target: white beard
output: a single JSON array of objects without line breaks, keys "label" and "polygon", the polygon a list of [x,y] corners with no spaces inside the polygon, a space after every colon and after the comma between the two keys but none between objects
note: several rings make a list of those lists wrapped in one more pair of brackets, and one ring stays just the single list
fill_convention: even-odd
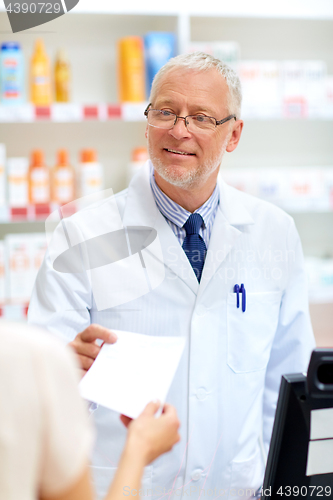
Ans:
[{"label": "white beard", "polygon": [[181,173],[174,168],[166,165],[160,159],[155,157],[152,152],[149,146],[149,156],[156,171],[161,177],[170,184],[185,189],[191,189],[198,186],[203,185],[214,171],[219,168],[230,138],[227,137],[218,156],[203,164],[194,169],[189,169]]}]

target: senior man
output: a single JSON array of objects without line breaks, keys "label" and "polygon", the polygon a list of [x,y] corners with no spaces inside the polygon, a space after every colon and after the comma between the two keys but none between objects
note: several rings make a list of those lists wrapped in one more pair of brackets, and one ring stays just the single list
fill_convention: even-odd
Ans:
[{"label": "senior man", "polygon": [[[124,227],[141,226],[155,228],[161,245],[164,264],[164,279],[147,293],[114,307],[98,307],[88,278],[81,273],[63,273],[56,271],[48,254],[39,273],[29,309],[29,320],[63,336],[77,352],[84,370],[90,369],[99,350],[96,339],[112,343],[115,338],[108,329],[119,329],[151,335],[170,335],[187,337],[187,346],[168,395],[168,401],[176,407],[181,423],[181,442],[168,454],[146,469],[141,494],[159,498],[182,495],[197,498],[202,496],[247,497],[255,495],[263,480],[264,462],[260,439],[262,435],[265,451],[269,445],[281,374],[305,370],[314,344],[309,315],[301,244],[292,218],[277,207],[231,188],[217,177],[224,153],[236,150],[244,124],[240,118],[241,96],[240,82],[234,71],[220,61],[206,54],[195,53],[172,58],[156,75],[145,114],[147,118],[146,135],[150,159],[132,181],[129,188],[114,198]],[[100,496],[104,494],[116,467],[126,436],[117,415],[101,406],[93,413],[97,429],[97,440],[93,457],[95,483]],[[107,219],[108,201],[91,208],[85,224]],[[104,288],[104,295],[118,286],[111,278]]]}]

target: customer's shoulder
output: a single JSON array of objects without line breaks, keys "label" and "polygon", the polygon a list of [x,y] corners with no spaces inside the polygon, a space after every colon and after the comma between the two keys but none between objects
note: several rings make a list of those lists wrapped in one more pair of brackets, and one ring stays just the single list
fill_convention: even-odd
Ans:
[{"label": "customer's shoulder", "polygon": [[19,322],[0,320],[0,340],[1,344],[0,355],[0,360],[10,358],[12,365],[24,357],[29,357],[33,358],[38,357],[41,359],[46,358],[49,362],[53,359],[58,359],[61,363],[67,358],[74,358],[69,354],[69,350],[66,345],[45,329],[35,326]]}]

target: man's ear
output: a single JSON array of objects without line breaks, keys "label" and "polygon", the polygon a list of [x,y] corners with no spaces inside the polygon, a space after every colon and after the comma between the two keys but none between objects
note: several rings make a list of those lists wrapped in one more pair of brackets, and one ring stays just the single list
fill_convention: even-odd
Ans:
[{"label": "man's ear", "polygon": [[240,140],[241,135],[243,127],[243,120],[237,120],[234,124],[230,139],[226,148],[226,152],[231,152],[235,150]]},{"label": "man's ear", "polygon": [[146,140],[148,137],[148,123],[146,126],[145,135]]}]

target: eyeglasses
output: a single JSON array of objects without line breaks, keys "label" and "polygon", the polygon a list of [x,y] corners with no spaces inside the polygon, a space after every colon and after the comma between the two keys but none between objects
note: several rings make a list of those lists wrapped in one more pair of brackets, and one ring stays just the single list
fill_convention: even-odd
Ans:
[{"label": "eyeglasses", "polygon": [[163,129],[172,129],[176,123],[178,119],[183,119],[188,131],[192,133],[201,132],[208,132],[214,130],[219,125],[221,125],[232,119],[236,119],[236,115],[233,114],[219,121],[213,117],[202,115],[189,115],[185,117],[178,116],[174,113],[165,110],[149,109],[151,104],[150,102],[144,112],[150,126]]}]

